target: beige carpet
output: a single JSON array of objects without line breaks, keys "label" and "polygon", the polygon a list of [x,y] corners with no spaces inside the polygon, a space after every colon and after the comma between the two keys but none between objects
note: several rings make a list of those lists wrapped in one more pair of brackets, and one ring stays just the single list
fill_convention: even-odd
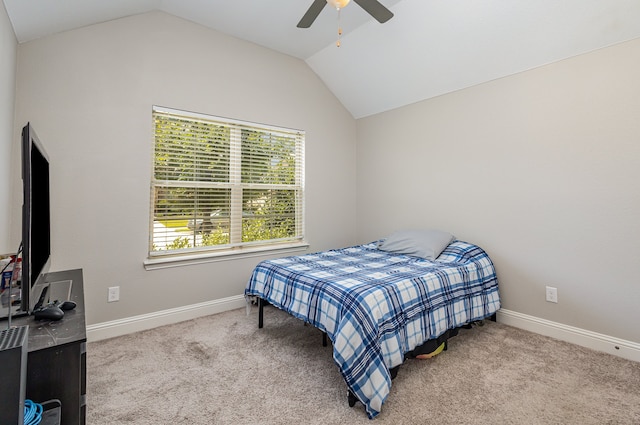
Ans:
[{"label": "beige carpet", "polygon": [[108,340],[88,344],[87,362],[88,388],[88,424],[457,424],[640,424],[640,364],[590,350],[496,323],[472,327],[450,340],[448,351],[429,360],[407,360],[400,370],[380,415],[372,421],[368,419],[361,404],[348,408],[345,385],[332,359],[331,347],[322,347],[320,331],[272,307],[265,309],[265,328],[257,329],[257,309],[253,308],[249,316],[241,309]]}]

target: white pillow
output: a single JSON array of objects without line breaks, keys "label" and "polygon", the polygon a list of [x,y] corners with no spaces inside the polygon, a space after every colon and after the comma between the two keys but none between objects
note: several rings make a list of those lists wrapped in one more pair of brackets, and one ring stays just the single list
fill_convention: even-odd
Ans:
[{"label": "white pillow", "polygon": [[378,248],[385,251],[415,256],[431,260],[435,260],[448,245],[455,240],[455,236],[450,233],[434,229],[426,230],[407,230],[395,232],[384,240],[378,243]]}]

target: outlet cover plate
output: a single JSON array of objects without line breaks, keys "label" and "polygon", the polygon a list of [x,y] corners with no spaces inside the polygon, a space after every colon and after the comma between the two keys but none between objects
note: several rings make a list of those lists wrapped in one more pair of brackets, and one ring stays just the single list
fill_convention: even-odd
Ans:
[{"label": "outlet cover plate", "polygon": [[116,287],[109,287],[108,290],[108,302],[114,302],[119,301],[119,293],[120,287],[118,286],[114,286]]},{"label": "outlet cover plate", "polygon": [[546,286],[546,301],[554,303],[558,303],[558,299],[557,288],[548,286]]}]

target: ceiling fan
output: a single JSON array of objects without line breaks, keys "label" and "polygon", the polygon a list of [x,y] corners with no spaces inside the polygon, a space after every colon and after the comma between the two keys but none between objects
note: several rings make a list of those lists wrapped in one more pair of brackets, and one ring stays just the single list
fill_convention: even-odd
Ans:
[{"label": "ceiling fan", "polygon": [[[309,8],[297,25],[298,28],[309,28],[323,9],[327,3],[338,9],[342,8],[348,4],[350,0],[314,0]],[[355,2],[379,22],[384,23],[393,17],[393,13],[390,11],[377,0],[354,0]]]}]

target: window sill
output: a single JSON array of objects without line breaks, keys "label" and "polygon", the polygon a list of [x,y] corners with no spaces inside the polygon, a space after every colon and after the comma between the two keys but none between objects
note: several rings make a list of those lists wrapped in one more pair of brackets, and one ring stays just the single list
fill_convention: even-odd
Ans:
[{"label": "window sill", "polygon": [[305,242],[299,242],[295,243],[273,246],[268,246],[249,248],[245,248],[235,251],[214,252],[186,255],[149,258],[143,262],[145,270],[153,270],[215,262],[277,254],[287,254],[295,252],[306,251],[310,245]]}]

